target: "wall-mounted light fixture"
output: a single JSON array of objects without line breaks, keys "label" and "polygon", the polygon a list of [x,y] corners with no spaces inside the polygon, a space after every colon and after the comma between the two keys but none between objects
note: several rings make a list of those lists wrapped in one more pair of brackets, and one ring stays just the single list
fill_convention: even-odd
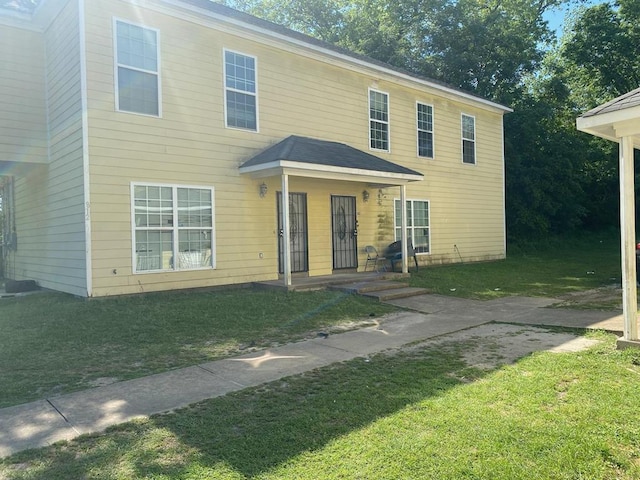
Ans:
[{"label": "wall-mounted light fixture", "polygon": [[368,191],[366,190],[365,189],[362,193],[362,196],[363,200],[365,203],[368,202],[370,195]]},{"label": "wall-mounted light fixture", "polygon": [[259,194],[261,198],[264,198],[266,195],[268,191],[268,186],[263,182],[259,187]]}]

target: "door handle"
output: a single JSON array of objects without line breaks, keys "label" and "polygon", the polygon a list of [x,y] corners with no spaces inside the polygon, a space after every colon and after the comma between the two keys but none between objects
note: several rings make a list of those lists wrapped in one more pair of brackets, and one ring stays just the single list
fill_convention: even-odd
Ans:
[{"label": "door handle", "polygon": [[281,229],[279,231],[279,236],[282,237],[284,236],[284,231],[285,230]]}]

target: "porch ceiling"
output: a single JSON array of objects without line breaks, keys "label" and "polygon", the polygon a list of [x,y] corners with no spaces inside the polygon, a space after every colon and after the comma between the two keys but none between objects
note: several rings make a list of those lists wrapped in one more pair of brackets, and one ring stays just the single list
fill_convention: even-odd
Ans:
[{"label": "porch ceiling", "polygon": [[240,166],[240,173],[250,175],[255,178],[286,175],[336,180],[356,181],[375,184],[400,185],[425,179],[423,174],[341,143],[296,136],[289,136],[250,159]]},{"label": "porch ceiling", "polygon": [[577,118],[577,129],[584,132],[613,141],[618,142],[620,138],[625,137],[631,138],[635,148],[640,148],[640,88],[639,88],[608,102],[589,111]]}]

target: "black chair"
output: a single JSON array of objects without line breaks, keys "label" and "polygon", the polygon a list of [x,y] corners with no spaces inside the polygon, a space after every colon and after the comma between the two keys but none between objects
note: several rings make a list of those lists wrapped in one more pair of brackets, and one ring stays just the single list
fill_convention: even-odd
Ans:
[{"label": "black chair", "polygon": [[[394,272],[395,270],[395,263],[402,260],[402,246],[401,241],[396,241],[392,243],[385,249],[384,256],[390,262],[391,266],[391,271]],[[417,272],[419,268],[416,254],[411,242],[409,241],[407,251],[408,256],[412,256],[416,267]]]}]

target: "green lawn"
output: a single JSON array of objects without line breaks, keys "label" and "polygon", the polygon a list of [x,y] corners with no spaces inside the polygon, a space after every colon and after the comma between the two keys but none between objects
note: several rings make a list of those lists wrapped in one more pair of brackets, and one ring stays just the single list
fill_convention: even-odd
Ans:
[{"label": "green lawn", "polygon": [[478,263],[465,263],[425,268],[411,274],[411,286],[429,288],[435,293],[486,300],[498,297],[512,295],[555,297],[569,293],[621,283],[621,272],[619,239],[614,235],[595,235],[591,234],[569,239],[550,239],[542,246],[529,245],[525,251],[518,249],[502,261]]},{"label": "green lawn", "polygon": [[261,348],[314,335],[319,331],[345,327],[380,316],[397,309],[365,298],[329,291],[288,293],[234,289],[228,291],[148,294],[137,296],[93,300],[89,301],[62,294],[42,294],[0,300],[0,407],[16,404],[91,387],[101,383],[132,378],[213,360],[247,351],[249,347]]},{"label": "green lawn", "polygon": [[[473,343],[460,342],[349,361],[200,403],[180,411],[114,427],[101,435],[85,436],[71,442],[15,455],[0,462],[0,479],[388,479],[640,479],[640,352],[615,350],[615,337],[590,333],[601,340],[600,346],[578,353],[537,352],[514,363],[490,370],[479,371],[465,363],[463,354]],[[230,290],[214,292],[167,293],[87,301],[55,293],[0,301],[0,405],[8,405],[87,387],[99,381],[131,378],[314,335],[320,330],[351,327],[394,309],[359,297],[330,292],[284,293]],[[618,245],[614,238],[591,238],[511,255],[506,261],[423,268],[410,281],[441,293],[485,299],[503,295],[559,295],[620,282]]]},{"label": "green lawn", "polygon": [[640,352],[615,350],[613,338],[600,334],[601,344],[585,352],[563,354],[540,352],[491,372],[470,369],[461,358],[465,344],[442,344],[437,348],[419,348],[391,356],[381,354],[336,365],[207,401],[180,411],[112,428],[105,434],[82,437],[75,441],[17,455],[0,462],[0,478],[49,480],[76,479],[386,479],[640,479],[640,422],[638,396],[640,385]]},{"label": "green lawn", "polygon": [[[44,294],[0,300],[0,408],[49,396],[83,389],[113,381],[128,379],[217,359],[244,351],[249,347],[259,348],[300,339],[322,330],[347,326],[393,311],[392,307],[362,298],[329,291],[283,293],[242,289],[232,289],[224,291],[159,293],[88,301],[63,294]],[[413,285],[426,287],[438,293],[484,299],[507,295],[551,295],[592,288],[620,281],[618,242],[614,236],[592,237],[560,242],[524,253],[512,254],[504,261],[423,268],[409,279]]]}]

